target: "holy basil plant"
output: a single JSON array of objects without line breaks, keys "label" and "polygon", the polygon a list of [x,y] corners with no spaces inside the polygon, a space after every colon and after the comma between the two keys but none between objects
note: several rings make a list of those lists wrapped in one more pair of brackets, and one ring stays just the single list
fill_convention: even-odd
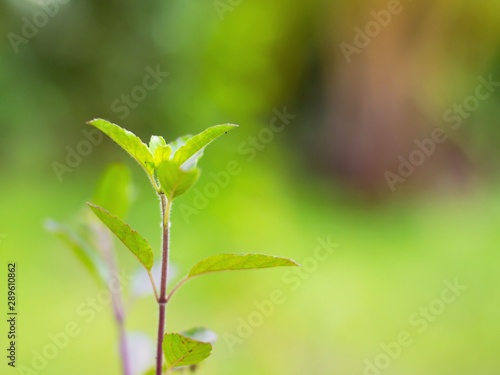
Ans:
[{"label": "holy basil plant", "polygon": [[[173,201],[192,187],[200,177],[200,170],[197,165],[207,145],[216,139],[234,129],[238,125],[228,124],[213,126],[194,136],[185,136],[168,143],[162,136],[152,136],[149,144],[143,143],[139,137],[119,126],[102,119],[95,119],[88,123],[107,135],[126,151],[142,167],[160,200],[162,219],[162,240],[161,259],[154,259],[154,252],[145,238],[121,219],[122,215],[114,210],[119,210],[119,204],[112,207],[105,207],[92,203],[88,203],[89,208],[130,251],[148,274],[158,305],[158,331],[156,351],[156,366],[147,373],[157,375],[166,374],[177,369],[196,365],[211,355],[213,341],[203,338],[207,336],[213,337],[210,331],[203,329],[194,329],[177,333],[173,332],[165,333],[166,322],[165,318],[166,306],[174,294],[189,280],[215,272],[287,266],[298,266],[293,260],[285,258],[260,254],[220,254],[211,256],[196,263],[179,283],[168,291],[167,284],[169,265],[169,242],[170,214]],[[152,272],[155,263],[160,265],[160,286],[156,285]],[[86,258],[87,263],[92,262]]]}]

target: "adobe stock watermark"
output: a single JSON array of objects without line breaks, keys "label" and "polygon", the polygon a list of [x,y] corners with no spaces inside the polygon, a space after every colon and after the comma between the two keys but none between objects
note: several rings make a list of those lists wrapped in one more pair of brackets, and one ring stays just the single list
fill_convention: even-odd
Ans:
[{"label": "adobe stock watermark", "polygon": [[233,333],[227,332],[221,335],[230,353],[234,353],[236,345],[242,344],[245,340],[251,337],[259,327],[263,325],[265,321],[273,315],[277,306],[283,305],[287,300],[287,294],[299,290],[304,281],[310,278],[313,273],[316,272],[322,263],[329,259],[334,252],[340,245],[332,241],[329,235],[326,239],[318,238],[317,243],[312,255],[306,258],[300,263],[302,267],[294,267],[288,270],[283,275],[281,279],[286,288],[279,288],[272,290],[269,294],[269,298],[262,300],[253,300],[254,309],[248,315],[236,318],[236,326]]},{"label": "adobe stock watermark", "polygon": [[11,32],[7,33],[7,37],[16,54],[19,52],[21,45],[30,43],[29,41],[38,35],[40,29],[44,27],[49,23],[50,19],[54,17],[59,13],[61,6],[69,3],[69,0],[42,0],[38,2],[40,9],[33,14],[30,18],[24,16],[21,19],[22,24],[19,33]]},{"label": "adobe stock watermark", "polygon": [[17,369],[18,373],[22,375],[37,375],[43,372],[59,355],[64,350],[69,346],[72,341],[82,333],[84,327],[91,324],[95,319],[99,313],[103,311],[112,301],[112,293],[118,293],[131,282],[132,278],[123,268],[121,273],[116,272],[112,275],[106,288],[101,289],[95,296],[87,298],[84,302],[80,303],[75,309],[75,313],[78,319],[72,320],[67,323],[61,331],[55,333],[49,332],[47,336],[47,343],[37,350],[32,350],[32,357],[29,364],[20,365]]},{"label": "adobe stock watermark", "polygon": [[[436,127],[431,132],[429,137],[422,139],[416,139],[414,142],[416,146],[409,154],[407,158],[402,155],[397,156],[399,163],[396,174],[388,170],[384,172],[385,179],[390,190],[394,193],[397,184],[405,182],[415,171],[420,166],[424,163],[426,159],[434,154],[438,145],[447,141],[449,137],[442,128]],[[494,92],[500,87],[500,82],[494,81],[491,73],[486,80],[483,76],[478,77],[479,84],[477,86],[473,95],[469,95],[460,103],[456,103],[449,109],[444,112],[443,117],[444,122],[451,125],[451,130],[458,130],[467,118],[480,107],[480,103],[489,99]]]},{"label": "adobe stock watermark", "polygon": [[352,63],[352,54],[359,54],[371,44],[372,40],[378,36],[382,31],[384,29],[389,26],[394,16],[399,15],[404,9],[404,7],[400,0],[389,0],[385,8],[378,11],[372,10],[370,13],[372,19],[366,23],[363,29],[357,26],[353,29],[355,33],[352,44],[345,42],[340,43],[340,47],[344,56],[348,63]]},{"label": "adobe stock watermark", "polygon": [[388,343],[380,343],[381,352],[372,359],[365,359],[363,375],[379,375],[390,367],[394,360],[398,359],[402,354],[404,348],[408,348],[415,340],[417,336],[423,334],[429,327],[433,323],[445,312],[448,306],[456,301],[467,287],[459,283],[457,277],[452,281],[447,280],[443,281],[445,285],[438,297],[429,302],[427,305],[419,307],[419,309],[410,315],[408,319],[409,330],[403,330],[396,336],[395,340]]},{"label": "adobe stock watermark", "polygon": [[[210,180],[203,188],[194,188],[192,202],[189,204],[182,202],[178,204],[180,212],[186,223],[189,223],[192,217],[198,214],[209,205],[210,201],[218,196],[223,189],[227,188],[230,183],[232,178],[242,173],[244,169],[244,165],[240,162],[236,160],[232,160],[227,163],[225,168],[218,172],[209,172]],[[274,141],[276,134],[282,132],[297,116],[288,112],[287,108],[285,105],[280,111],[276,107],[272,111],[274,115],[271,119],[267,127],[260,129],[256,136],[250,136],[238,146],[237,150],[240,155],[245,156],[246,162],[252,162],[260,152],[266,149],[268,145]]]},{"label": "adobe stock watermark", "polygon": [[66,153],[65,159],[63,163],[56,161],[52,162],[51,166],[59,182],[63,182],[63,175],[67,173],[71,173],[74,169],[80,165],[83,160],[83,158],[91,154],[94,148],[102,143],[103,139],[103,134],[96,129],[95,128],[81,130],[85,139],[81,140],[77,145],[73,147],[68,145],[65,149]]},{"label": "adobe stock watermark", "polygon": [[112,112],[120,115],[119,117],[122,121],[129,115],[131,110],[137,108],[141,102],[143,102],[147,97],[149,92],[158,88],[165,78],[169,76],[169,72],[163,72],[159,64],[158,63],[154,69],[149,66],[145,67],[146,74],[143,78],[141,85],[138,85],[132,88],[129,93],[122,93],[120,97],[116,99],[112,102],[110,107]]},{"label": "adobe stock watermark", "polygon": [[225,16],[225,14],[229,12],[230,13],[234,11],[238,5],[239,5],[245,0],[214,0],[212,4],[213,4],[214,8],[216,11],[220,20],[224,20]]}]

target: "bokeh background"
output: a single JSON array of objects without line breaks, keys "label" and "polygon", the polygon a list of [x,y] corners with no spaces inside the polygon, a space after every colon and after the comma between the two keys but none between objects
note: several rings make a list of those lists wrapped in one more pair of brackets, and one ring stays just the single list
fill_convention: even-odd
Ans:
[{"label": "bokeh background", "polygon": [[[163,135],[168,141],[218,123],[233,122],[241,127],[210,147],[200,164],[204,172],[196,188],[180,198],[173,211],[172,261],[180,277],[198,258],[221,252],[263,252],[311,262],[319,237],[340,244],[329,257],[306,270],[296,291],[287,283],[284,269],[214,275],[189,283],[169,305],[168,331],[178,331],[203,324],[220,334],[213,356],[198,370],[205,374],[338,374],[401,375],[490,374],[499,373],[500,315],[499,249],[500,239],[499,132],[500,93],[494,84],[484,100],[475,96],[481,77],[500,82],[500,4],[494,1],[437,0],[403,1],[310,1],[216,0],[44,2],[21,0],[0,1],[0,75],[1,89],[0,116],[0,253],[3,296],[8,260],[19,263],[19,365],[31,366],[32,358],[71,320],[79,323],[83,331],[38,374],[120,374],[112,313],[107,305],[90,324],[84,324],[75,309],[100,290],[67,248],[43,229],[46,218],[70,222],[92,196],[98,178],[110,162],[129,164],[135,184],[135,202],[127,221],[146,236],[156,250],[160,245],[158,202],[141,169],[107,138],[61,176],[54,171],[54,163],[66,164],[67,155],[85,140],[86,121],[100,116],[129,129],[146,141],[151,134]],[[253,302],[268,299],[274,289],[282,289],[287,299],[232,351],[224,341],[224,333],[236,334],[239,318],[246,319],[256,309]],[[389,188],[386,171],[397,174],[398,166],[438,127],[449,137],[408,176]],[[127,290],[127,329],[153,337],[156,330],[156,306],[152,297],[131,301]],[[194,199],[232,159],[242,168],[206,205],[187,219],[180,206],[194,207]],[[117,110],[117,102],[141,85],[149,67],[169,73],[159,85],[126,110]],[[405,330],[413,341],[379,371],[367,367]],[[454,301],[436,310],[447,280],[467,286]],[[358,31],[373,27],[367,45],[346,57],[341,46],[354,45]],[[292,116],[282,132],[269,132],[271,121],[283,108]],[[428,315],[423,333],[409,319],[429,307],[440,313]],[[119,246],[119,261],[131,274],[137,270],[135,260]],[[375,15],[397,5],[386,26],[374,26]],[[452,124],[445,116],[465,103],[469,107]],[[148,358],[147,339],[141,339],[137,354]],[[14,374],[2,356],[1,374]]]}]

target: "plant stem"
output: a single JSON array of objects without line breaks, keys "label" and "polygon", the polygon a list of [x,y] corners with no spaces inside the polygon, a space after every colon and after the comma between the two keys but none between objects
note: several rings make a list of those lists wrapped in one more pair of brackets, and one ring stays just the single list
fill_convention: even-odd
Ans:
[{"label": "plant stem", "polygon": [[97,239],[99,248],[102,252],[109,273],[108,288],[111,294],[112,306],[114,316],[118,331],[120,356],[123,375],[131,375],[130,358],[129,354],[125,324],[125,314],[123,304],[122,293],[121,288],[117,289],[111,285],[114,277],[118,276],[118,270],[113,248],[113,243],[107,232],[104,231],[102,226],[98,225],[93,226]]},{"label": "plant stem", "polygon": [[159,301],[159,297],[155,281],[153,275],[151,271],[149,271],[147,272],[154,292],[155,298],[157,302]]},{"label": "plant stem", "polygon": [[177,291],[180,287],[184,285],[190,278],[187,276],[185,277],[177,283],[177,285],[171,290],[166,299],[167,304],[168,303],[172,297]]},{"label": "plant stem", "polygon": [[171,203],[172,199],[168,199],[164,193],[160,193],[160,197],[162,213],[162,249],[161,272],[161,280],[160,293],[158,301],[159,307],[158,332],[157,343],[157,350],[156,375],[162,375],[163,357],[163,348],[162,348],[165,331],[165,318],[166,314],[167,292],[168,264],[169,266],[169,235],[170,217]]},{"label": "plant stem", "polygon": [[121,299],[121,295],[113,293],[112,295],[115,314],[115,317],[119,331],[120,355],[122,362],[123,375],[131,375],[130,361],[128,345],[124,320],[123,305]]}]

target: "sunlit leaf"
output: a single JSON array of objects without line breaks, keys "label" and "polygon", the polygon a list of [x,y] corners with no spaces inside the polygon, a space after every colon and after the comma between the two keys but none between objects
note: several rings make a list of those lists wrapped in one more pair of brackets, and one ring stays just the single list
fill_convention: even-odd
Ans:
[{"label": "sunlit leaf", "polygon": [[166,160],[159,165],[157,171],[157,175],[163,190],[167,195],[174,198],[179,196],[185,192],[196,183],[200,175],[200,170],[196,168],[189,171],[183,171],[175,164],[171,160]]},{"label": "sunlit leaf", "polygon": [[86,203],[96,215],[126,246],[138,259],[145,268],[150,271],[153,265],[153,252],[148,242],[137,232],[119,218],[113,215],[103,208],[90,203]]},{"label": "sunlit leaf", "polygon": [[210,356],[212,348],[211,344],[192,339],[188,337],[174,333],[164,335],[163,349],[167,364],[167,370],[177,367],[193,365],[199,363]]},{"label": "sunlit leaf", "polygon": [[167,161],[170,159],[172,152],[170,145],[165,145],[167,146],[160,146],[155,149],[154,155],[154,159],[155,167],[157,168],[163,161]]},{"label": "sunlit leaf", "polygon": [[128,211],[132,198],[132,189],[130,172],[127,166],[123,164],[114,164],[109,166],[103,174],[97,186],[93,201],[98,205],[103,207],[107,207],[108,210],[119,217],[124,218]]},{"label": "sunlit leaf", "polygon": [[141,140],[141,139],[131,132],[117,125],[102,119],[95,119],[89,122],[89,124],[97,128],[106,134],[132,156],[144,169],[148,175],[152,176],[154,172],[154,166],[153,155],[147,146]]},{"label": "sunlit leaf", "polygon": [[287,258],[272,256],[261,254],[219,254],[207,258],[199,262],[191,268],[188,277],[192,277],[213,272],[239,270],[254,269],[289,266],[299,266],[296,262]]},{"label": "sunlit leaf", "polygon": [[170,145],[166,143],[165,139],[160,136],[152,136],[149,145],[150,151],[152,152],[155,166],[156,168],[163,160],[169,160],[172,153],[172,149]]},{"label": "sunlit leaf", "polygon": [[237,125],[231,124],[226,124],[222,125],[218,125],[214,126],[208,128],[202,132],[188,139],[185,144],[178,149],[173,157],[173,161],[180,166],[201,151],[210,143],[217,138],[231,130],[238,126]]},{"label": "sunlit leaf", "polygon": [[167,146],[167,144],[164,138],[160,136],[157,136],[153,135],[150,140],[149,144],[149,148],[153,156],[157,148],[163,146]]}]

